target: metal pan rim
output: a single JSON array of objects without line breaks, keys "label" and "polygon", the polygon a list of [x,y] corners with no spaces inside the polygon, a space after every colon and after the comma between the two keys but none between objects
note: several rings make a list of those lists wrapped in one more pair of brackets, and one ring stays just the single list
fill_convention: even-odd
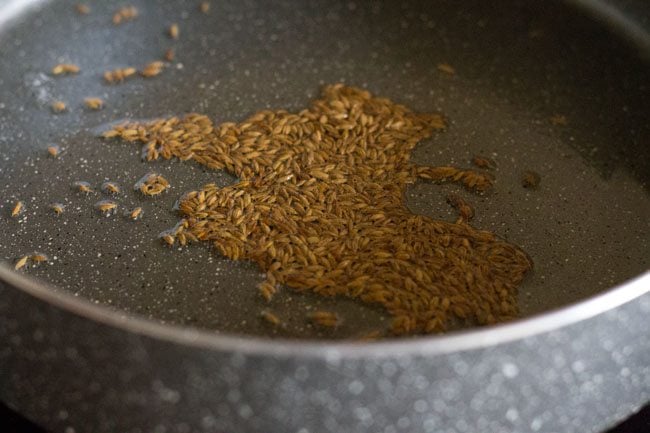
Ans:
[{"label": "metal pan rim", "polygon": [[304,358],[348,359],[363,358],[380,358],[400,356],[433,356],[499,345],[559,329],[607,312],[650,292],[650,270],[601,294],[548,312],[507,323],[486,328],[476,328],[440,335],[403,339],[385,340],[376,342],[270,339],[214,333],[208,330],[171,324],[164,324],[125,312],[117,311],[76,296],[31,277],[21,275],[5,266],[0,266],[0,281],[10,289],[19,290],[55,308],[85,319],[127,332],[177,344],[222,352],[229,352],[257,356]]}]

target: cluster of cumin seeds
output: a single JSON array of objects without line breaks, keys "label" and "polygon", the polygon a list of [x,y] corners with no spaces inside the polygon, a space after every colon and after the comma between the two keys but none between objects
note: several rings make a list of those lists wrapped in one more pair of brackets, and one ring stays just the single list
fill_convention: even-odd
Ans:
[{"label": "cluster of cumin seeds", "polygon": [[481,172],[450,167],[417,166],[410,161],[410,153],[418,142],[445,128],[445,120],[441,115],[416,113],[387,99],[374,97],[367,91],[338,84],[325,87],[321,96],[311,107],[295,114],[284,111],[260,111],[241,123],[214,124],[207,116],[197,114],[118,126],[104,135],[144,143],[145,159],[172,158],[195,161],[212,169],[224,169],[240,178],[237,183],[221,188],[212,183],[185,195],[178,201],[184,230],[198,240],[211,242],[222,254],[234,260],[254,260],[267,275],[260,288],[268,298],[281,286],[328,296],[344,296],[383,307],[393,316],[391,331],[395,335],[442,332],[453,320],[482,325],[510,319],[517,315],[516,289],[533,263],[522,250],[489,232],[472,228],[464,217],[453,223],[412,214],[403,203],[406,186],[420,178],[436,182],[458,182],[469,189],[483,191],[491,187],[492,178]]}]

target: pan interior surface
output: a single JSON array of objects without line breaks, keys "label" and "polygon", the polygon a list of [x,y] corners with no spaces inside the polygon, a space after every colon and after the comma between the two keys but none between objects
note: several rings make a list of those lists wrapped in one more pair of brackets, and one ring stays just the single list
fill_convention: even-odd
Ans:
[{"label": "pan interior surface", "polygon": [[[519,290],[521,316],[537,314],[593,296],[648,269],[650,216],[649,179],[648,67],[635,52],[598,25],[562,3],[546,4],[543,9],[528,2],[510,1],[488,6],[482,2],[298,2],[212,1],[209,13],[202,13],[194,1],[133,1],[139,12],[137,19],[116,26],[110,21],[117,6],[109,2],[89,2],[91,14],[80,16],[74,9],[75,2],[57,1],[40,3],[0,28],[0,215],[0,259],[12,264],[18,257],[38,251],[49,255],[48,264],[20,270],[83,298],[163,322],[200,327],[224,333],[289,338],[341,339],[388,327],[390,318],[380,309],[346,299],[322,297],[285,288],[267,303],[254,288],[264,277],[252,263],[227,260],[202,243],[181,249],[164,248],[157,236],[180,219],[171,207],[182,193],[212,182],[224,186],[236,181],[231,175],[179,160],[142,162],[139,145],[99,140],[98,130],[123,119],[149,119],[192,112],[205,113],[217,123],[241,120],[262,109],[299,111],[317,97],[322,85],[340,82],[363,88],[420,112],[443,112],[449,119],[449,130],[420,143],[412,155],[417,164],[469,166],[473,155],[484,155],[496,161],[494,190],[484,195],[470,194],[457,185],[413,184],[405,199],[412,212],[451,222],[456,216],[444,199],[449,192],[458,193],[476,208],[473,226],[491,231],[526,250],[536,265]],[[177,56],[159,77],[130,79],[119,85],[104,84],[103,71],[142,65],[160,58],[171,47]],[[143,207],[144,217],[137,221],[99,215],[92,205],[107,197],[97,190],[108,180],[118,183],[123,191],[114,198],[121,209]],[[142,198],[131,186],[149,170],[163,174],[173,187],[159,198]],[[335,311],[344,321],[331,331],[315,328],[306,319],[308,312],[318,310]],[[54,77],[49,72],[57,63],[75,63],[82,69],[76,76]],[[520,178],[526,169],[541,174],[538,189],[523,189]],[[266,308],[283,318],[286,327],[273,327],[258,318]],[[101,97],[106,103],[104,110],[90,111],[82,106],[85,97]],[[81,194],[70,187],[75,180],[89,182],[98,192]],[[53,115],[49,106],[55,99],[67,102],[67,112]],[[9,216],[18,199],[26,205],[18,219]],[[61,156],[52,159],[45,149],[54,143],[62,148]],[[65,212],[56,217],[48,207],[54,202],[65,204]],[[178,23],[180,34],[176,41],[166,34],[171,23]],[[438,64],[451,64],[454,75],[438,70]]]}]

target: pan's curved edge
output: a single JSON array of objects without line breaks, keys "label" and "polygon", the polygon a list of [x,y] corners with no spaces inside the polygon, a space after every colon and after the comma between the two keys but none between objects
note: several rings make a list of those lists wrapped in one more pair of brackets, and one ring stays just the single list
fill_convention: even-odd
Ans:
[{"label": "pan's curved edge", "polygon": [[267,339],[219,334],[202,329],[159,323],[139,316],[117,311],[75,296],[37,280],[17,273],[6,266],[0,264],[0,282],[61,310],[112,327],[156,339],[219,351],[228,351],[265,356],[349,358],[394,356],[395,352],[404,355],[424,355],[428,356],[475,349],[501,344],[552,331],[607,312],[650,292],[650,271],[594,297],[542,314],[489,328],[460,331],[438,336],[368,343],[362,342],[332,342],[296,340]]},{"label": "pan's curved edge", "polygon": [[[621,9],[621,5],[612,4],[608,1],[604,0],[563,0],[567,3],[581,10],[603,24],[616,34],[624,38],[638,49],[640,56],[646,60],[650,60],[650,27],[646,27],[641,20],[633,16],[633,13],[627,13]],[[647,5],[638,9],[648,11]]]},{"label": "pan's curved edge", "polygon": [[8,26],[8,24],[18,16],[31,9],[47,2],[51,0],[0,0],[0,30],[5,30]]}]

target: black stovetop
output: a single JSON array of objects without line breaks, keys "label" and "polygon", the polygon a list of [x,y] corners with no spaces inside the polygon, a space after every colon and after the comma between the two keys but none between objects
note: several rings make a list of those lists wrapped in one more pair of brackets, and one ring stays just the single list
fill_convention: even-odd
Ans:
[{"label": "black stovetop", "polygon": [[[12,411],[2,403],[0,401],[0,419],[4,428],[0,429],[3,433],[48,433],[46,430],[39,427]],[[648,404],[638,413],[629,418],[614,428],[604,433],[635,433],[650,432],[650,404]]]}]

